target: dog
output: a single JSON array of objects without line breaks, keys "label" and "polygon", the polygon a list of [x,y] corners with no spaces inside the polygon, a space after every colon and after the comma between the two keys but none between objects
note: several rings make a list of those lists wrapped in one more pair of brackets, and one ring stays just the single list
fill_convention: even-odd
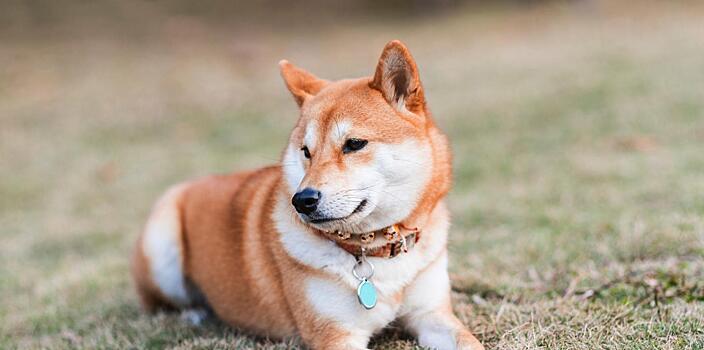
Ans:
[{"label": "dog", "polygon": [[446,136],[439,130],[428,109],[416,62],[404,44],[393,40],[385,46],[372,77],[334,81],[323,80],[283,59],[279,64],[283,80],[301,111],[280,164],[256,170],[202,178],[171,187],[157,202],[135,247],[131,269],[141,304],[148,312],[163,308],[190,310],[207,307],[223,322],[253,334],[277,339],[298,337],[310,349],[366,349],[371,336],[396,320],[423,346],[440,349],[483,349],[482,345],[452,312],[447,247],[449,216],[445,198],[451,186],[451,153]]}]

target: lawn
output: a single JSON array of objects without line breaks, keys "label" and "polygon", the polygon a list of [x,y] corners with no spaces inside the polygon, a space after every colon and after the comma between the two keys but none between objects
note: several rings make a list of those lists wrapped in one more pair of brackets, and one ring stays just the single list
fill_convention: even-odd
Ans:
[{"label": "lawn", "polygon": [[[128,254],[155,198],[172,183],[209,173],[239,170],[277,162],[297,115],[295,104],[279,79],[277,61],[283,57],[330,80],[371,74],[383,44],[394,37],[406,42],[419,63],[430,106],[454,146],[455,185],[449,199],[453,220],[450,244],[454,310],[489,349],[704,349],[704,6],[700,3],[648,2],[633,6],[617,0],[522,5],[468,6],[422,16],[349,14],[339,19],[287,25],[285,19],[229,18],[224,14],[161,10],[158,2],[109,2],[103,8],[87,4],[69,11],[56,4],[44,10],[6,5],[0,20],[0,170],[0,348],[296,349],[295,343],[252,338],[212,321],[201,327],[190,326],[176,314],[145,315],[139,308],[128,273]],[[380,349],[412,349],[418,346],[394,326],[372,342]]]}]

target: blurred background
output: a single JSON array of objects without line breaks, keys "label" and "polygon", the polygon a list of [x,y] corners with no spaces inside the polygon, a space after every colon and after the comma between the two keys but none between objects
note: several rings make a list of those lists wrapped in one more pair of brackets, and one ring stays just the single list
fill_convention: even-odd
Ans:
[{"label": "blurred background", "polygon": [[[449,200],[453,216],[450,251],[455,311],[490,349],[548,349],[700,349],[704,347],[704,5],[702,1],[468,1],[452,0],[376,1],[240,2],[130,1],[5,1],[0,4],[0,348],[234,348],[296,348],[294,343],[251,338],[214,322],[200,328],[191,327],[172,314],[144,315],[139,309],[128,275],[128,254],[153,202],[170,184],[201,175],[245,169],[277,162],[298,111],[279,77],[277,61],[284,58],[329,80],[371,75],[384,43],[396,38],[405,42],[417,59],[431,109],[442,128],[449,134],[455,153],[455,185]],[[371,344],[381,349],[412,349],[416,344],[394,327]]]}]

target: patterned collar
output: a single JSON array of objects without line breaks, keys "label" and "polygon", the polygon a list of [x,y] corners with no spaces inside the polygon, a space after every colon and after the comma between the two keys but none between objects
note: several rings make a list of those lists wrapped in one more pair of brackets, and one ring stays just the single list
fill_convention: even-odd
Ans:
[{"label": "patterned collar", "polygon": [[[341,248],[356,257],[360,257],[362,253],[362,248],[365,248],[365,255],[368,257],[393,258],[397,256],[402,252],[406,253],[408,250],[413,248],[420,238],[421,232],[416,228],[409,228],[399,223],[385,228],[367,233],[353,235],[347,232],[338,231],[328,232],[316,230],[320,235],[335,242]],[[374,241],[376,237],[382,235],[386,240],[386,244],[370,248],[364,247]]]}]

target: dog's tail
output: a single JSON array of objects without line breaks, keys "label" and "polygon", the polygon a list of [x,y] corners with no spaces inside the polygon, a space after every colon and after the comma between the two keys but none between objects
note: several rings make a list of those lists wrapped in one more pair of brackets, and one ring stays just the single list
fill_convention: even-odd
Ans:
[{"label": "dog's tail", "polygon": [[184,260],[182,218],[182,205],[184,194],[189,185],[185,183],[171,187],[159,200],[153,208],[144,230],[138,239],[132,255],[131,264],[131,270],[133,278],[140,301],[145,310],[152,312],[161,308],[181,308],[191,304],[184,272]]}]

